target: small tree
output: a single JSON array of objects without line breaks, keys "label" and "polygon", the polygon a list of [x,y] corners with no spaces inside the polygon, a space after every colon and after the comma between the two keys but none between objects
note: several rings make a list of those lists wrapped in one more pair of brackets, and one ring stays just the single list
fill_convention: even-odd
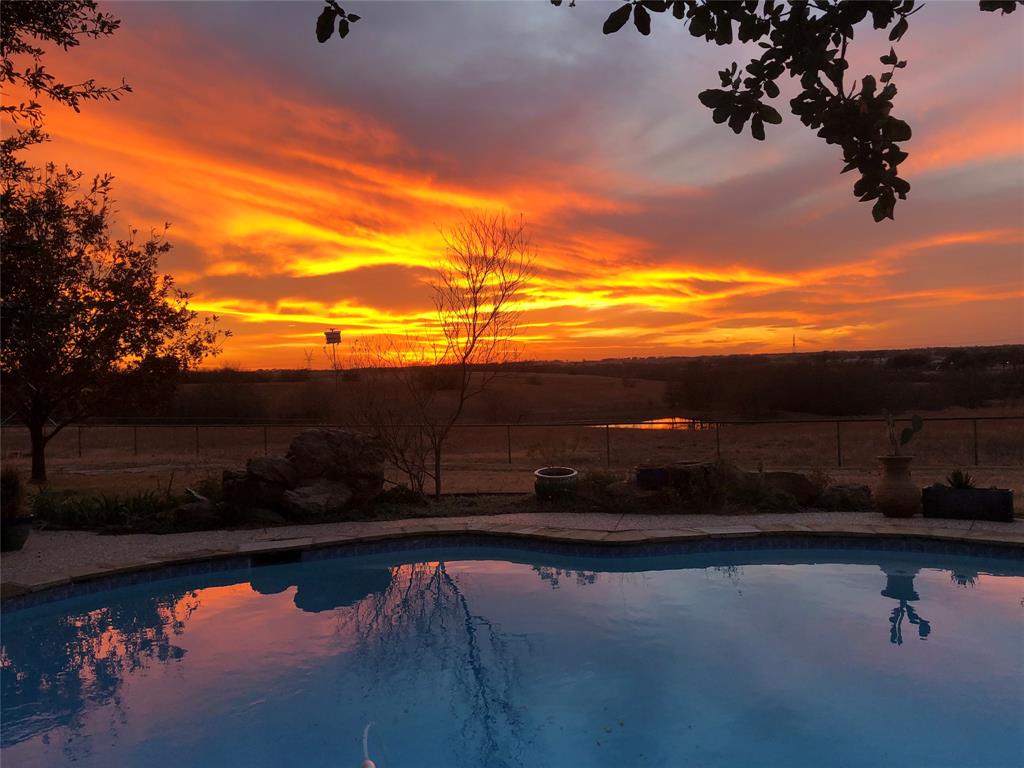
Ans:
[{"label": "small tree", "polygon": [[503,364],[514,359],[519,316],[516,305],[532,274],[533,250],[524,220],[499,213],[480,212],[467,215],[461,224],[442,232],[446,254],[431,285],[436,319],[435,336],[430,339],[398,339],[364,340],[360,345],[360,366],[377,369],[362,388],[361,414],[383,443],[392,463],[406,475],[413,489],[422,492],[427,479],[433,480],[435,498],[440,496],[442,485],[442,454],[447,440],[470,400],[485,391]]},{"label": "small tree", "polygon": [[152,371],[182,371],[218,351],[218,341],[226,334],[215,329],[216,317],[201,320],[188,306],[189,295],[176,288],[172,277],[158,273],[158,258],[171,247],[160,235],[136,243],[134,230],[126,240],[110,239],[110,177],[98,177],[83,191],[80,173],[50,165],[41,170],[10,164],[4,166],[0,193],[2,253],[0,257],[3,278],[0,302],[0,369],[3,375],[2,397],[5,412],[18,414],[30,431],[32,450],[32,479],[38,483],[46,480],[45,445],[69,423],[80,418],[130,381],[141,387]]}]

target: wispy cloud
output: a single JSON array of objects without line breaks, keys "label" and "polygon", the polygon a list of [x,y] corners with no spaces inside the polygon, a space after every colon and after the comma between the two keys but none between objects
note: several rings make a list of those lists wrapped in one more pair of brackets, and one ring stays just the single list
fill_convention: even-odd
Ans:
[{"label": "wispy cloud", "polygon": [[853,197],[833,151],[790,118],[762,145],[714,126],[694,96],[736,52],[699,44],[668,25],[651,36],[600,36],[600,14],[519,3],[373,4],[356,34],[339,46],[316,45],[308,6],[293,3],[119,4],[125,26],[109,41],[87,45],[60,63],[94,77],[132,81],[136,92],[119,104],[89,106],[79,115],[50,110],[53,141],[42,153],[92,172],[114,172],[122,224],[144,227],[170,221],[175,248],[167,262],[202,311],[219,313],[235,332],[225,359],[250,366],[298,366],[302,348],[319,345],[323,327],[337,325],[351,336],[430,330],[428,271],[440,254],[439,229],[476,207],[523,212],[536,237],[538,274],[522,304],[527,356],[566,357],[773,350],[788,347],[794,333],[804,348],[1002,341],[1024,335],[1024,75],[1010,47],[998,55],[978,44],[971,64],[957,68],[946,50],[957,41],[984,41],[997,22],[971,8],[938,3],[923,10],[907,41],[911,67],[901,73],[899,107],[916,128],[906,168],[915,188],[892,222],[877,226]]}]

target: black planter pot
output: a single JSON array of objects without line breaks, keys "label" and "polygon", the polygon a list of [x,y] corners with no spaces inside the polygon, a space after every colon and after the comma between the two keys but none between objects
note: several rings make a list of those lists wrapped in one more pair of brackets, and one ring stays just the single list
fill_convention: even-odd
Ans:
[{"label": "black planter pot", "polygon": [[940,485],[935,485],[923,489],[922,494],[923,517],[938,518],[981,520],[1005,522],[1013,522],[1013,491],[1004,489],[972,489],[956,488]]},{"label": "black planter pot", "polygon": [[21,550],[24,546],[32,529],[33,515],[22,515],[0,521],[0,550],[5,552]]}]

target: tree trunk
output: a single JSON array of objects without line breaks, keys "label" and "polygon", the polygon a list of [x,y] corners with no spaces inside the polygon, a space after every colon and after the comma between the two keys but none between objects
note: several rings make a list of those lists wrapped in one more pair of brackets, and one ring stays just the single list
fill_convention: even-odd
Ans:
[{"label": "tree trunk", "polygon": [[436,500],[439,500],[441,495],[441,446],[437,445],[434,449],[434,484],[435,488],[434,493]]},{"label": "tree trunk", "polygon": [[46,482],[47,478],[46,474],[45,457],[46,438],[44,434],[44,426],[45,422],[33,420],[29,425],[29,429],[31,444],[32,461],[31,478],[32,482],[41,483]]}]

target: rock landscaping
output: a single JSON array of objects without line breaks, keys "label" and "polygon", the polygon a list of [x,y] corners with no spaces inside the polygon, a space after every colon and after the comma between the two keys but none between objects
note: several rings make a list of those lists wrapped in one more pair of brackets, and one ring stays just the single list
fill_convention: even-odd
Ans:
[{"label": "rock landscaping", "polygon": [[833,484],[826,479],[788,471],[749,472],[727,462],[683,462],[664,466],[662,486],[654,488],[641,486],[631,480],[614,481],[600,491],[617,506],[625,510],[635,507],[649,513],[691,514],[695,513],[790,512],[812,509],[834,511],[866,511],[872,508],[872,495],[869,486]]},{"label": "rock landscaping", "polygon": [[337,518],[352,507],[370,502],[382,492],[384,481],[384,456],[378,444],[370,437],[362,433],[336,428],[316,428],[302,431],[291,443],[285,457],[260,457],[249,460],[244,470],[225,470],[222,482],[224,503],[248,510],[267,510],[282,515],[285,521],[318,521]]}]

